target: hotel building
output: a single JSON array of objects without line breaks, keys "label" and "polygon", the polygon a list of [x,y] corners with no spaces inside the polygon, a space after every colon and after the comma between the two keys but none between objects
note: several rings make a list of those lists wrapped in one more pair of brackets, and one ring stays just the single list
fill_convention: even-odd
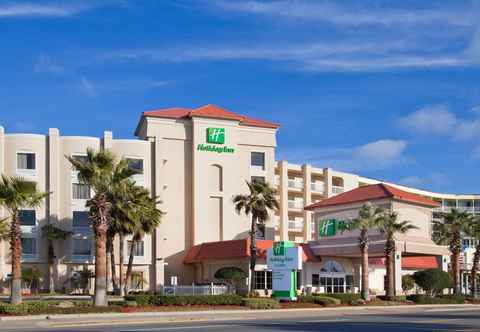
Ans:
[{"label": "hotel building", "polygon": [[[110,131],[100,137],[61,136],[58,129],[50,128],[47,135],[6,133],[0,126],[0,173],[12,176],[21,176],[36,183],[39,190],[51,192],[45,204],[34,210],[21,210],[22,228],[23,262],[25,266],[37,266],[46,277],[48,273],[47,240],[43,238],[41,230],[44,225],[51,224],[73,233],[70,237],[55,242],[54,280],[56,289],[69,291],[72,287],[71,277],[85,267],[93,270],[94,250],[86,203],[91,196],[90,188],[78,182],[78,175],[64,156],[85,157],[87,148],[111,150],[118,158],[125,158],[141,173],[134,176],[134,180],[151,191],[161,202],[158,206],[165,214],[159,227],[135,247],[134,270],[146,281],[134,284],[139,288],[157,290],[170,283],[171,277],[177,277],[178,285],[212,281],[216,271],[222,267],[234,265],[247,270],[249,253],[248,236],[250,222],[248,217],[235,213],[232,199],[234,195],[248,192],[245,181],[267,181],[277,187],[280,208],[258,233],[259,256],[256,288],[268,291],[271,275],[264,264],[265,252],[275,240],[288,240],[296,242],[303,247],[306,266],[301,275],[302,287],[314,287],[323,271],[343,270],[342,289],[358,287],[358,265],[355,257],[325,256],[318,249],[317,217],[325,213],[320,205],[313,209],[304,208],[361,187],[383,182],[327,168],[315,168],[308,164],[296,165],[283,161],[275,162],[277,124],[236,114],[213,105],[208,105],[195,109],[175,108],[150,111],[142,114],[135,132],[137,139],[116,139]],[[419,215],[412,215],[423,225],[425,242],[431,237],[430,221],[440,211],[446,211],[454,207],[480,213],[480,196],[439,194],[392,184],[386,185],[439,203],[434,205],[413,203]],[[445,247],[424,251],[416,250],[417,258],[406,258],[398,264],[408,271],[423,267],[425,263],[445,268]],[[5,290],[11,267],[8,241],[0,243],[0,277]],[[384,197],[382,204],[398,203],[396,198]],[[377,260],[379,268],[370,273],[381,273],[381,260]],[[473,240],[465,239],[465,246],[474,246]],[[324,291],[341,291],[340,287],[331,287]],[[117,258],[119,244],[116,238],[115,253]],[[468,249],[464,264],[468,264]],[[0,209],[0,217],[6,213]]]}]

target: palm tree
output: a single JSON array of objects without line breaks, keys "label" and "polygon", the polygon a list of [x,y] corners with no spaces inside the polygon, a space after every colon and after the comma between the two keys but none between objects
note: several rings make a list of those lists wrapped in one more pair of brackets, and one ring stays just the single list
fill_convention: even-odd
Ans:
[{"label": "palm tree", "polygon": [[468,225],[471,225],[474,219],[473,215],[467,212],[462,212],[456,209],[452,209],[451,212],[443,214],[443,220],[439,221],[433,221],[434,239],[438,244],[448,245],[451,253],[451,263],[454,285],[454,294],[457,295],[461,294],[460,273],[460,258],[462,247],[462,233],[468,231]]},{"label": "palm tree", "polygon": [[254,281],[257,248],[256,247],[256,242],[257,224],[263,224],[268,220],[270,211],[279,209],[279,203],[276,197],[276,190],[267,183],[257,181],[247,182],[250,193],[246,194],[236,195],[233,200],[236,212],[239,214],[243,211],[245,215],[251,217],[250,242],[250,271],[249,290],[253,292],[255,279]]},{"label": "palm tree", "polygon": [[93,222],[93,227],[95,238],[95,283],[94,306],[103,306],[107,305],[107,267],[106,250],[107,234],[111,218],[112,199],[111,195],[114,185],[129,178],[136,173],[132,168],[126,167],[127,163],[124,159],[117,163],[114,156],[109,150],[95,151],[89,148],[87,151],[87,157],[81,160],[67,155],[66,157],[78,172],[78,177],[81,182],[90,186],[94,193],[93,197],[87,201],[87,206],[90,210],[90,216]]},{"label": "palm tree", "polygon": [[53,271],[53,266],[55,258],[54,241],[64,240],[73,233],[72,232],[64,230],[54,226],[53,224],[48,224],[42,227],[42,236],[47,239],[48,243],[48,253],[49,275],[49,292],[52,293],[55,291]]},{"label": "palm tree", "polygon": [[[164,213],[157,208],[157,204],[159,203],[156,198],[152,197],[147,189],[136,185],[131,185],[127,188],[130,198],[131,204],[126,205],[123,211],[128,221],[127,231],[133,228],[132,237],[129,247],[129,257],[123,290],[124,294],[128,294],[128,282],[131,281],[135,251],[138,242],[142,240],[146,234],[151,234],[158,226]],[[123,260],[123,245],[122,243],[121,254]]]},{"label": "palm tree", "polygon": [[410,223],[409,221],[398,221],[398,213],[387,211],[381,216],[378,228],[382,234],[386,235],[385,250],[386,279],[386,298],[391,299],[395,296],[394,269],[394,261],[396,252],[395,243],[395,236],[398,234],[404,234],[411,230],[419,228]]},{"label": "palm tree", "polygon": [[353,219],[351,223],[349,223],[348,228],[349,230],[358,229],[360,230],[359,241],[359,246],[361,254],[361,264],[362,268],[361,283],[361,295],[363,300],[368,301],[369,299],[369,257],[368,252],[369,242],[368,233],[369,229],[377,228],[380,222],[384,210],[378,207],[373,206],[371,203],[365,203],[360,209],[357,218]]},{"label": "palm tree", "polygon": [[467,235],[477,240],[477,243],[472,263],[471,274],[471,293],[474,298],[478,298],[477,285],[477,276],[480,265],[480,219],[475,218],[468,227],[467,232],[466,230]]},{"label": "palm tree", "polygon": [[10,241],[12,265],[11,296],[9,301],[13,304],[18,304],[22,302],[21,287],[22,280],[21,259],[22,255],[21,230],[21,222],[19,218],[19,212],[21,208],[35,208],[41,205],[44,199],[48,194],[37,190],[35,183],[18,177],[10,177],[2,175],[0,182],[0,204],[8,211],[10,220]]}]

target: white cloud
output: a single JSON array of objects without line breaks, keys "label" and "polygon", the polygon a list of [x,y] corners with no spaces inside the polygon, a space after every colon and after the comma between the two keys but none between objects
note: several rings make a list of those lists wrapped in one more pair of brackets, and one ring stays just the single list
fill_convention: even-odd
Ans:
[{"label": "white cloud", "polygon": [[400,9],[390,9],[383,6],[365,8],[365,6],[340,6],[341,1],[336,3],[324,1],[286,0],[264,2],[251,0],[252,1],[214,0],[211,3],[218,8],[227,11],[268,16],[277,18],[281,18],[323,21],[338,25],[352,26],[367,25],[394,25],[429,24],[438,23],[459,26],[470,26],[476,24],[476,16],[474,12],[467,7],[454,8],[456,7],[443,6],[439,8],[410,10]]},{"label": "white cloud", "polygon": [[81,76],[79,88],[81,92],[85,95],[89,97],[95,97],[97,96],[97,92],[95,87],[92,82],[91,82],[86,78]]},{"label": "white cloud", "polygon": [[122,3],[122,1],[107,0],[97,1],[91,0],[75,1],[72,0],[68,1],[49,1],[11,2],[7,1],[6,3],[0,4],[0,18],[40,17],[68,17],[73,16],[85,11],[100,7],[111,5],[117,5]]},{"label": "white cloud", "polygon": [[419,188],[440,188],[443,186],[450,185],[451,181],[449,177],[442,173],[432,173],[424,176],[408,176],[403,178],[399,180],[399,183],[408,186]]},{"label": "white cloud", "polygon": [[363,145],[354,149],[352,156],[353,162],[363,169],[387,168],[398,162],[404,162],[404,152],[407,146],[407,142],[401,140],[383,139]]},{"label": "white cloud", "polygon": [[399,120],[399,126],[411,132],[418,134],[429,135],[429,134],[446,135],[451,134],[452,132],[459,122],[454,114],[450,112],[447,106],[443,105],[430,105],[422,108],[414,112]]}]

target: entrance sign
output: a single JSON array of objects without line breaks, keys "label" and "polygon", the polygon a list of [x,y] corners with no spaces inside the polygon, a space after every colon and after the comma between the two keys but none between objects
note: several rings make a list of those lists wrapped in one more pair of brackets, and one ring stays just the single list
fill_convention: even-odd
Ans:
[{"label": "entrance sign", "polygon": [[206,143],[210,144],[197,144],[197,151],[211,152],[218,153],[225,153],[232,154],[236,151],[234,148],[223,145],[225,142],[225,128],[207,128],[206,133]]},{"label": "entrance sign", "polygon": [[273,248],[267,251],[267,267],[272,270],[272,280],[273,296],[281,299],[296,300],[297,271],[302,269],[303,257],[303,251],[301,247],[296,247],[294,243],[289,241],[274,242]]},{"label": "entrance sign", "polygon": [[335,236],[339,230],[341,232],[348,230],[348,221],[344,220],[338,220],[333,218],[331,219],[327,219],[319,220],[318,225],[318,233],[319,237],[324,237]]}]

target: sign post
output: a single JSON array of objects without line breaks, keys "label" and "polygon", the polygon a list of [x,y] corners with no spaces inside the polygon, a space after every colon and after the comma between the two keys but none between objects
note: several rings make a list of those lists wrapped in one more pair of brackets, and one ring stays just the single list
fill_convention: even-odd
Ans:
[{"label": "sign post", "polygon": [[297,290],[297,271],[302,269],[303,257],[303,252],[301,247],[296,247],[294,243],[289,241],[274,242],[273,248],[267,251],[267,267],[272,270],[272,280],[273,296],[278,299],[293,300],[297,300],[296,288]]}]

